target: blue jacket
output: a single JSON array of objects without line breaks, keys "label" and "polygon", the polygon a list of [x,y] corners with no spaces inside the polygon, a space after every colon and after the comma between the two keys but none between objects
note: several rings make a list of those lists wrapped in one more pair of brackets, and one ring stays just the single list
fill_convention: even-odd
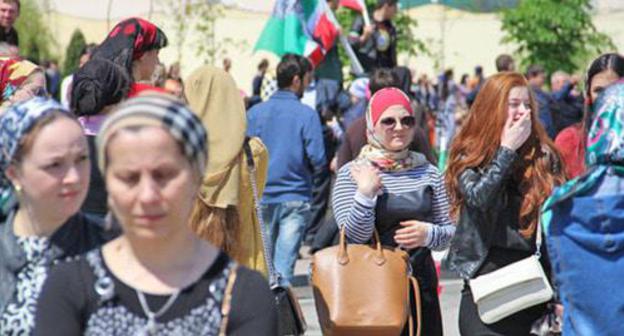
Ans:
[{"label": "blue jacket", "polygon": [[548,250],[561,300],[564,306],[564,323],[563,335],[621,335],[624,316],[624,293],[622,289],[622,281],[624,274],[624,176],[619,176],[614,170],[610,170],[592,190],[563,200],[552,207],[552,218],[546,232]]},{"label": "blue jacket", "polygon": [[249,111],[247,115],[248,121],[247,135],[259,137],[267,147],[269,155],[269,165],[267,181],[262,199],[262,204],[281,203],[289,201],[310,201],[312,194],[312,174],[325,168],[326,162],[321,123],[317,112],[309,107],[301,103],[293,91],[279,90],[268,101],[254,106]]}]

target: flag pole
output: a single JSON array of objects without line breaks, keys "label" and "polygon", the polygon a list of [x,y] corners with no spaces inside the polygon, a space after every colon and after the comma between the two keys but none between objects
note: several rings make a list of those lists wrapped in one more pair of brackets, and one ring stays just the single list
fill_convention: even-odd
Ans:
[{"label": "flag pole", "polygon": [[364,75],[364,70],[347,38],[344,34],[344,32],[333,12],[327,5],[323,0],[324,5],[324,9],[327,15],[330,20],[341,32],[339,36],[340,41],[344,48],[350,60],[352,70],[355,75],[360,76]]}]

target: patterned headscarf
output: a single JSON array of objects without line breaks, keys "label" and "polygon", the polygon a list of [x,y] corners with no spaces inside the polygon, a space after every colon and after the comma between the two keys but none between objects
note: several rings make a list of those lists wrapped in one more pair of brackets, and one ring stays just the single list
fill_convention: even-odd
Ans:
[{"label": "patterned headscarf", "polygon": [[409,97],[399,89],[395,88],[385,88],[378,91],[371,97],[366,114],[368,144],[362,148],[357,159],[360,162],[367,162],[372,164],[383,171],[393,172],[398,171],[408,170],[428,162],[424,155],[409,150],[409,146],[397,152],[388,150],[384,147],[379,135],[375,133],[374,127],[379,121],[383,113],[389,108],[393,106],[402,106],[412,117],[414,113],[411,107]]},{"label": "patterned headscarf", "polygon": [[129,74],[132,74],[132,62],[140,58],[145,52],[156,49],[161,49],[167,46],[168,41],[166,36],[163,31],[149,21],[138,18],[131,18],[120,22],[114,27],[105,39],[92,54],[92,58],[104,58],[122,66],[127,69]]},{"label": "patterned headscarf", "polygon": [[611,167],[624,175],[624,81],[618,81],[607,88],[592,106],[594,117],[588,136],[586,154],[586,164],[588,168],[585,174],[574,179],[556,189],[551,196],[545,203],[542,209],[543,214],[542,221],[547,229],[551,218],[551,209],[555,204],[592,189],[602,178]]},{"label": "patterned headscarf", "polygon": [[2,101],[7,101],[34,72],[41,69],[36,65],[28,61],[9,58],[0,58],[0,91],[2,95]]},{"label": "patterned headscarf", "polygon": [[99,169],[104,175],[106,166],[106,147],[111,138],[118,130],[135,126],[158,126],[168,131],[173,138],[181,144],[185,155],[198,171],[202,177],[207,163],[207,133],[200,119],[183,103],[169,95],[154,93],[148,93],[137,97],[129,99],[119,106],[103,125],[96,139]]},{"label": "patterned headscarf", "polygon": [[6,176],[5,171],[14,160],[22,140],[39,120],[52,112],[58,111],[64,113],[70,114],[61,104],[52,99],[40,97],[36,97],[25,102],[20,103],[13,106],[0,116],[0,205],[3,211],[13,196],[13,188],[10,182]]}]

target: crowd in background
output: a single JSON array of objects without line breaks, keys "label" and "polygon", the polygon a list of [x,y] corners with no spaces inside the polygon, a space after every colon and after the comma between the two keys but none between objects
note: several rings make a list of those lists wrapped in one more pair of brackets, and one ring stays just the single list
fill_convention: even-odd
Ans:
[{"label": "crowd in background", "polygon": [[[46,61],[39,65],[19,57],[18,36],[12,26],[19,13],[18,0],[1,0],[0,5],[0,146],[0,207],[0,332],[11,334],[59,335],[109,335],[113,327],[117,334],[274,335],[282,328],[275,304],[275,289],[293,286],[295,264],[305,243],[313,253],[336,244],[343,229],[349,244],[367,244],[375,235],[383,245],[407,251],[410,274],[418,280],[421,305],[423,335],[443,335],[442,316],[438,294],[438,264],[431,252],[448,250],[446,265],[464,280],[459,311],[460,332],[464,335],[543,335],[562,327],[568,335],[618,334],[624,302],[607,289],[617,287],[624,267],[622,194],[624,109],[624,58],[615,52],[596,56],[583,77],[558,70],[549,75],[539,63],[520,70],[511,55],[501,54],[494,61],[498,74],[487,74],[477,64],[472,75],[445,69],[435,79],[397,63],[396,0],[378,0],[368,25],[359,17],[345,33],[364,69],[363,76],[345,72],[335,45],[316,68],[306,57],[286,53],[275,67],[263,58],[251,83],[236,83],[228,73],[233,65],[226,57],[220,67],[203,65],[182,80],[180,64],[162,65],[157,54],[170,43],[164,31],[144,19],[132,18],[119,22],[101,43],[84,48],[76,72],[62,79],[56,61]],[[535,255],[554,289],[554,296],[491,322],[484,316],[477,280]],[[327,0],[333,10],[339,1]]]}]

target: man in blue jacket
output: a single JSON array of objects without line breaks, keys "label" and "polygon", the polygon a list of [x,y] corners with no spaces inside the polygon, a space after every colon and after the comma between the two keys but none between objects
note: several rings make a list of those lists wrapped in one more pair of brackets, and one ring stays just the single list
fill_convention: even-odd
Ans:
[{"label": "man in blue jacket", "polygon": [[288,285],[292,281],[296,259],[310,214],[310,202],[312,195],[312,175],[324,168],[326,164],[325,153],[320,119],[316,111],[300,102],[301,97],[312,76],[312,66],[308,60],[298,55],[286,54],[277,66],[277,79],[278,91],[265,102],[254,106],[248,112],[248,136],[258,136],[267,147],[269,154],[269,165],[267,181],[262,199],[262,215],[272,243],[273,257],[276,270],[283,276],[281,285]]}]

